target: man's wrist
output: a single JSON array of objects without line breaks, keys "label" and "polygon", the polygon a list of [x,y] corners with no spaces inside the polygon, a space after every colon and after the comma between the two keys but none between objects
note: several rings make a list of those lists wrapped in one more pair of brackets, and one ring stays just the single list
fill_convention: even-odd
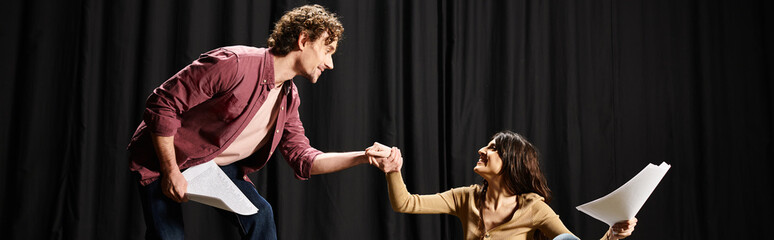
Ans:
[{"label": "man's wrist", "polygon": [[162,172],[161,170],[160,173],[162,176],[169,176],[177,174],[181,174],[181,172],[177,166],[172,167],[162,168]]},{"label": "man's wrist", "polygon": [[370,164],[369,157],[366,153],[365,151],[357,151],[356,154],[356,159],[359,165],[360,164]]}]

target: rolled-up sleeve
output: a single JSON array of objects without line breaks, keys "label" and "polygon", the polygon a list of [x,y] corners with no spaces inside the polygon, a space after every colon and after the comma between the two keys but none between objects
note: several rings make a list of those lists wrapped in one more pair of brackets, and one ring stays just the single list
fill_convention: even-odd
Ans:
[{"label": "rolled-up sleeve", "polygon": [[291,111],[290,111],[284,127],[282,138],[280,145],[281,153],[290,166],[294,169],[295,177],[301,180],[305,180],[309,178],[311,174],[311,167],[316,157],[323,152],[311,147],[309,140],[305,135],[304,129],[298,113],[298,107],[300,104],[300,100],[298,100],[298,96],[295,96],[297,100],[295,101]]},{"label": "rolled-up sleeve", "polygon": [[180,115],[201,103],[211,98],[219,92],[229,89],[234,83],[238,71],[237,56],[231,52],[221,48],[203,54],[195,61],[177,73],[153,91],[147,99],[143,119],[152,133],[159,136],[173,136],[181,125]]}]

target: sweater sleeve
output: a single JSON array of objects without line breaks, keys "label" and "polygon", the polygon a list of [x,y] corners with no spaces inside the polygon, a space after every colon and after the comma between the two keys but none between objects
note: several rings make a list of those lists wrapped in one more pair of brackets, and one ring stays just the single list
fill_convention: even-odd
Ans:
[{"label": "sweater sleeve", "polygon": [[403,213],[424,214],[440,214],[440,213],[456,215],[458,209],[460,196],[463,192],[458,189],[452,189],[441,193],[426,195],[409,194],[400,172],[392,172],[386,174],[390,201],[394,211]]},{"label": "sweater sleeve", "polygon": [[599,239],[602,240],[608,240],[610,236],[609,237],[610,231],[606,231],[602,238]]},{"label": "sweater sleeve", "polygon": [[544,202],[542,200],[534,200],[533,214],[533,218],[535,227],[539,229],[546,237],[553,238],[561,234],[566,233],[572,234],[566,227],[560,219],[558,215]]}]

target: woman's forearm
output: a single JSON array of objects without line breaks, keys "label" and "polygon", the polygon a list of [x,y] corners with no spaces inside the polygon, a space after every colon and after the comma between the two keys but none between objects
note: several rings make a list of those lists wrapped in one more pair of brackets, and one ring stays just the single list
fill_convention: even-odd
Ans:
[{"label": "woman's forearm", "polygon": [[385,175],[387,180],[388,186],[388,192],[391,205],[394,211],[404,213],[408,213],[408,203],[410,194],[407,190],[400,172],[390,172]]}]

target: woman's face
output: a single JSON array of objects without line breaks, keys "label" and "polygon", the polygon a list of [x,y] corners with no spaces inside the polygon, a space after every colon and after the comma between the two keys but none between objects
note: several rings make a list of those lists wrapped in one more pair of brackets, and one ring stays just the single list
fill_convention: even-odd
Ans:
[{"label": "woman's face", "polygon": [[483,177],[488,180],[494,179],[500,172],[502,168],[503,164],[502,160],[499,155],[495,146],[495,141],[493,140],[488,143],[488,145],[483,147],[478,151],[479,155],[479,158],[474,169],[474,171]]}]

